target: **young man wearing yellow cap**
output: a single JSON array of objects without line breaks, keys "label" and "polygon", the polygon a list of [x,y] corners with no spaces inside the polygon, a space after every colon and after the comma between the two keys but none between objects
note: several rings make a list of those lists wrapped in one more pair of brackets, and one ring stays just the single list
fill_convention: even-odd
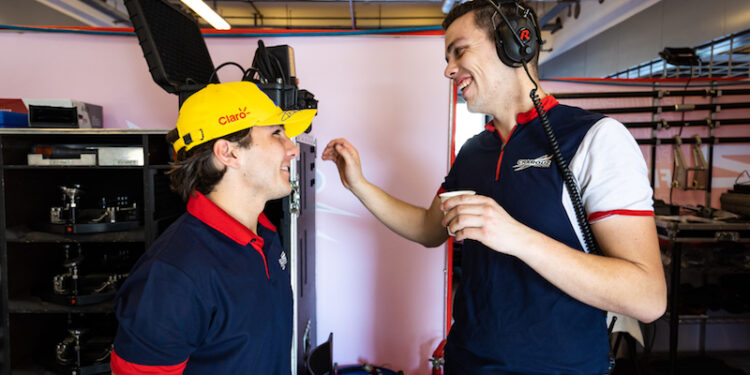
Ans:
[{"label": "young man wearing yellow cap", "polygon": [[166,230],[136,264],[116,296],[115,311],[119,324],[111,360],[112,371],[117,375],[142,374],[291,374],[290,359],[292,327],[292,296],[288,260],[273,226],[262,212],[267,201],[290,194],[289,167],[300,151],[289,138],[298,135],[310,125],[316,110],[283,111],[251,82],[232,82],[210,85],[188,98],[181,108],[176,128],[167,136],[178,155],[170,173],[173,189],[187,201],[187,212]]}]

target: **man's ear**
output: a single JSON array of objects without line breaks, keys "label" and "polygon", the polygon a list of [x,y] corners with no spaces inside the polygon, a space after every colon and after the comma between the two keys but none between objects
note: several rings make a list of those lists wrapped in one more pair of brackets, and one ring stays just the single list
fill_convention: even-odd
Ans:
[{"label": "man's ear", "polygon": [[239,166],[239,162],[238,155],[236,151],[237,144],[224,139],[219,139],[214,143],[212,151],[217,161],[222,164],[230,168],[235,168]]}]

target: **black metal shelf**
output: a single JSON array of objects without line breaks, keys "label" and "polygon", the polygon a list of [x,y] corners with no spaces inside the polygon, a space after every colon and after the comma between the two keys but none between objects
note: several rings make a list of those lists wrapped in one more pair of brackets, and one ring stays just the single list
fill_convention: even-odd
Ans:
[{"label": "black metal shelf", "polygon": [[661,130],[677,127],[685,127],[706,126],[714,128],[722,126],[745,125],[750,125],[750,118],[734,118],[730,119],[712,119],[690,120],[673,120],[669,121],[664,119],[655,121],[627,122],[622,123],[628,128],[651,128]]},{"label": "black metal shelf", "polygon": [[142,170],[144,166],[90,166],[68,165],[40,166],[30,165],[5,165],[3,168],[7,170],[69,170],[115,170]]},{"label": "black metal shelf", "polygon": [[732,109],[743,109],[750,108],[750,103],[744,102],[735,102],[731,103],[699,104],[683,104],[673,105],[653,106],[631,107],[605,108],[589,109],[589,111],[604,114],[646,113],[658,114],[666,112],[677,112],[700,111],[706,110],[714,112],[720,112],[721,110]]},{"label": "black metal shelf", "polygon": [[[0,375],[19,374],[54,374],[57,370],[36,353],[51,353],[58,341],[57,334],[62,338],[75,319],[85,328],[96,328],[103,321],[107,327],[116,326],[111,296],[100,296],[108,300],[98,303],[81,305],[81,298],[76,299],[75,305],[53,298],[49,277],[60,272],[65,244],[80,244],[91,264],[106,263],[109,272],[124,273],[166,226],[167,221],[159,222],[157,213],[171,212],[173,206],[184,206],[179,198],[170,191],[166,173],[170,168],[171,150],[164,137],[167,131],[139,131],[96,129],[51,130],[29,129],[16,130],[0,129],[0,235],[0,322]],[[72,227],[71,231],[108,230],[113,231],[79,234],[55,233],[44,225],[49,219],[49,208],[60,205],[59,185],[80,184],[85,192],[80,201],[80,208],[91,210],[99,205],[99,197],[110,199],[109,195],[127,196],[129,201],[137,203],[139,224],[122,220],[117,223],[130,223],[138,227],[121,230],[115,225],[103,228],[84,226]],[[36,144],[61,145],[99,145],[140,147],[143,151],[143,165],[28,165],[27,155]],[[99,299],[83,298],[85,304]],[[87,274],[96,270],[85,269]]]},{"label": "black metal shelf", "polygon": [[10,243],[89,243],[93,242],[114,243],[122,242],[129,243],[145,242],[145,233],[142,227],[126,231],[114,232],[107,232],[88,234],[80,234],[70,235],[29,230],[28,228],[18,227],[6,229],[6,241]]},{"label": "black metal shelf", "polygon": [[[750,243],[750,222],[726,222],[690,216],[656,216],[656,222],[657,232],[660,239],[666,241],[669,245],[669,285],[668,308],[670,312],[679,311],[680,291],[680,281],[682,269],[683,245],[692,245],[723,242],[728,243]],[[731,314],[721,310],[714,312],[709,310],[708,314],[694,315],[682,315],[669,313],[665,315],[670,327],[669,332],[669,373],[673,375],[679,373],[678,354],[678,347],[679,325],[683,323],[696,323],[701,325],[701,344],[703,348],[705,324],[717,324],[750,323],[750,314]]]},{"label": "black metal shelf", "polygon": [[[656,217],[657,233],[661,239],[677,242],[699,242],[706,243],[726,241],[744,243],[750,242],[750,222],[724,222],[716,220],[704,220],[703,222],[693,221],[683,221],[671,220],[670,217]],[[688,219],[691,217],[684,217]]]},{"label": "black metal shelf", "polygon": [[721,274],[750,274],[750,268],[745,267],[731,266],[722,266],[700,265],[687,265],[687,266],[683,264],[682,269],[686,271],[700,272],[704,274],[714,275]]},{"label": "black metal shelf", "polygon": [[59,313],[109,313],[113,311],[112,302],[111,300],[96,304],[81,306],[74,306],[58,304],[45,301],[38,297],[30,297],[23,299],[8,299],[8,311],[12,314],[36,314]]},{"label": "black metal shelf", "polygon": [[651,98],[674,97],[713,97],[750,95],[750,89],[707,89],[702,90],[658,89],[650,91],[642,91],[624,92],[620,91],[606,92],[587,92],[555,93],[551,94],[558,99],[588,99],[611,98]]},{"label": "black metal shelf", "polygon": [[[750,314],[746,313],[738,314],[734,314],[724,311],[708,311],[707,313],[701,314],[679,314],[677,319],[680,324],[698,324],[702,323],[711,324],[727,324],[750,323]],[[668,321],[671,317],[671,313],[668,312],[662,317]]]}]

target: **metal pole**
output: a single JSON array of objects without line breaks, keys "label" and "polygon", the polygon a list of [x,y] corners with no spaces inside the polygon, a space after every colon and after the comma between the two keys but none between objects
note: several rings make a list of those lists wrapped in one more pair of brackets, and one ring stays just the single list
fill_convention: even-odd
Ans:
[{"label": "metal pole", "polygon": [[733,50],[733,48],[734,34],[730,39],[730,44],[728,56],[728,66],[727,77],[731,77],[732,75],[732,64],[733,58],[732,60],[734,48]]},{"label": "metal pole", "polygon": [[[709,131],[709,138],[714,140],[708,144],[708,149],[709,153],[707,163],[707,176],[706,187],[705,204],[706,208],[711,208],[712,192],[712,176],[714,152],[714,145],[717,141],[713,134],[715,134],[714,127],[716,104],[717,97],[712,95],[711,100],[711,104],[714,104],[713,109],[710,110],[709,117],[711,120],[711,124],[708,129]],[[713,85],[717,82],[712,82],[712,89],[716,90],[718,88]]]},{"label": "metal pole", "polygon": [[681,260],[681,242],[674,242],[672,246],[671,265],[671,272],[669,304],[670,316],[669,325],[670,329],[669,342],[669,347],[670,375],[677,375],[677,359],[678,341],[679,319],[678,300],[679,296],[678,289],[679,291]]},{"label": "metal pole", "polygon": [[[653,142],[655,143],[651,146],[651,153],[650,157],[651,163],[651,185],[655,191],[656,187],[656,177],[657,175],[656,162],[657,142]],[[651,138],[655,140],[657,139],[657,130],[655,126],[651,130]],[[659,100],[658,95],[652,100],[654,106],[659,106]],[[651,85],[654,91],[658,91],[659,82],[655,82]],[[658,116],[655,112],[652,116],[652,121],[658,121]]]},{"label": "metal pole", "polygon": [[713,73],[714,52],[714,43],[712,43],[710,47],[710,54],[709,69],[709,73],[708,77],[711,78]]},{"label": "metal pole", "polygon": [[354,9],[353,0],[349,0],[350,11],[350,15],[352,26],[352,30],[356,30],[356,19]]}]

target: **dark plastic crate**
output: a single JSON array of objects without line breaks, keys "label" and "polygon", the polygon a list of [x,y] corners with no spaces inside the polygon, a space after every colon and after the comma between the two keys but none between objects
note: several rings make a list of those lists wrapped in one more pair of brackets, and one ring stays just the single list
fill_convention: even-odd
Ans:
[{"label": "dark plastic crate", "polygon": [[209,83],[218,83],[218,78],[211,76],[214,70],[214,66],[199,27],[195,20],[173,5],[163,0],[125,0],[125,4],[151,74],[155,82],[168,92],[177,94],[182,91],[185,86],[205,85]]}]

